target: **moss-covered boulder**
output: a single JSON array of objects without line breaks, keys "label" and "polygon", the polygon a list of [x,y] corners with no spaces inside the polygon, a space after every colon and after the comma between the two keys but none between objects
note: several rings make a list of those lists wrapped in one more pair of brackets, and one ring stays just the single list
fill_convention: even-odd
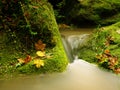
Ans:
[{"label": "moss-covered boulder", "polygon": [[[0,62],[0,66],[1,70],[0,71],[1,75],[3,75],[9,73],[21,72],[22,73],[43,73],[60,72],[64,71],[66,69],[68,62],[62,43],[61,38],[56,21],[55,19],[53,10],[51,5],[45,0],[30,0],[22,1],[24,0],[16,1],[18,0],[9,2],[7,0],[3,0],[5,1],[0,3],[2,3],[2,5],[0,9],[2,12],[0,15],[0,16],[2,20],[1,30],[0,34],[1,34],[0,40],[1,39],[3,44],[0,44],[2,46],[1,51]],[[34,53],[38,51],[44,52],[47,54],[43,57],[38,58],[41,59],[43,59],[44,63],[41,67],[35,65],[34,61],[34,57],[38,57]],[[7,11],[12,10],[11,11],[13,12],[6,12],[2,11],[5,9]],[[42,46],[36,46],[36,42],[38,45],[38,43]],[[6,8],[3,6],[7,5],[7,7]],[[6,43],[10,45],[8,45],[6,47]],[[15,8],[16,4],[18,6]],[[24,60],[20,58],[25,58]],[[41,43],[38,41],[42,41]],[[39,48],[39,50],[37,49],[35,48]],[[25,56],[27,55],[26,59]],[[8,9],[9,6],[9,10]]]},{"label": "moss-covered boulder", "polygon": [[120,10],[119,12],[120,8],[120,1],[116,0],[103,0],[105,1],[101,0],[64,0],[65,2],[64,10],[62,10],[63,12],[63,16],[64,14],[67,22],[67,23],[71,24],[72,23],[77,24],[75,25],[94,24],[109,25],[114,23],[118,21],[120,21]]},{"label": "moss-covered boulder", "polygon": [[90,39],[87,45],[83,46],[79,51],[79,58],[81,58],[89,62],[96,63],[100,66],[112,71],[116,73],[120,73],[120,47],[119,49],[120,45],[120,22],[117,23],[110,26],[99,28],[92,34]]}]

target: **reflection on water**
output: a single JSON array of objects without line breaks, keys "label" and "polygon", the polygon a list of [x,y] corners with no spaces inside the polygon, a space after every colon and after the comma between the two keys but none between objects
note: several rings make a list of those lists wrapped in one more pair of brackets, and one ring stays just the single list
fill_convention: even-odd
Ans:
[{"label": "reflection on water", "polygon": [[2,81],[1,79],[0,84],[0,90],[120,90],[120,77],[117,76],[109,72],[106,72],[101,70],[94,65],[88,63],[82,60],[75,60],[73,63],[69,64],[66,72],[62,73],[55,74],[43,75],[28,76],[14,79],[10,80]]},{"label": "reflection on water", "polygon": [[75,28],[77,29],[72,29],[68,30],[70,29],[66,30],[68,29],[64,30],[66,29],[60,30],[60,32],[61,34],[67,37],[72,35],[76,35],[87,34],[91,34],[94,29],[95,28]]}]

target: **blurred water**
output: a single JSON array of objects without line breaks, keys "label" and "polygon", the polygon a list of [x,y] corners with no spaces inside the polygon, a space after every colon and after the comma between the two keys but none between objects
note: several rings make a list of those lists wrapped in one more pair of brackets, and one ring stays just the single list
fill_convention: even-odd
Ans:
[{"label": "blurred water", "polygon": [[101,70],[96,66],[92,64],[90,64],[82,60],[75,59],[73,63],[69,64],[67,69],[66,72],[53,74],[39,75],[25,76],[17,78],[16,78],[9,80],[1,80],[0,83],[0,90],[120,90],[120,77],[116,76],[116,75],[109,72],[103,71]]},{"label": "blurred water", "polygon": [[[95,65],[89,63],[83,60],[77,58],[77,56],[73,57],[75,58],[73,62],[69,64],[66,71],[62,73],[45,74],[39,75],[27,75],[15,78],[8,80],[0,80],[0,90],[120,90],[120,77],[112,73],[105,71],[104,71],[100,69]],[[66,46],[64,47],[68,47],[67,46],[66,40],[64,43]],[[68,52],[72,50],[73,49],[66,51]],[[66,49],[66,50],[70,48],[71,47],[67,48]],[[68,56],[72,54],[71,52]],[[71,35],[67,35],[67,37],[69,36]],[[73,30],[72,34],[74,32]]]}]

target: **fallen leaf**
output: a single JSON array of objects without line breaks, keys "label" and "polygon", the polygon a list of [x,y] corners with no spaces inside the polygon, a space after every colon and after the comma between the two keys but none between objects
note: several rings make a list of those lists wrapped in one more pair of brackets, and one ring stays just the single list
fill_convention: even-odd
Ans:
[{"label": "fallen leaf", "polygon": [[48,59],[52,57],[53,56],[47,55],[46,58]]},{"label": "fallen leaf", "polygon": [[36,54],[40,57],[44,57],[45,56],[45,52],[41,51],[37,51]]},{"label": "fallen leaf", "polygon": [[115,31],[119,34],[120,34],[120,30]]},{"label": "fallen leaf", "polygon": [[46,44],[45,44],[40,40],[39,39],[37,43],[35,43],[35,49],[39,51],[39,50],[44,51],[46,46]]},{"label": "fallen leaf", "polygon": [[114,70],[116,68],[114,66],[110,65],[109,66],[108,65],[109,69]]},{"label": "fallen leaf", "polygon": [[39,67],[44,66],[44,60],[41,60],[37,59],[33,61],[35,62],[34,63],[37,68],[41,68]]},{"label": "fallen leaf", "polygon": [[24,59],[20,58],[16,60],[20,61],[18,62],[21,63],[25,63]]},{"label": "fallen leaf", "polygon": [[118,68],[113,71],[117,74],[119,74],[120,72],[120,68]]},{"label": "fallen leaf", "polygon": [[32,59],[30,55],[27,55],[25,59],[24,58],[24,63],[27,63],[31,61]]},{"label": "fallen leaf", "polygon": [[110,53],[110,52],[107,48],[104,52],[104,53],[109,55]]}]

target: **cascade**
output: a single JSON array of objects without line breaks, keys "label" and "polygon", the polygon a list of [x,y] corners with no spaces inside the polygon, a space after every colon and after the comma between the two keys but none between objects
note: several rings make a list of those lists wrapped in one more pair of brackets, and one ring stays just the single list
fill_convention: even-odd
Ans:
[{"label": "cascade", "polygon": [[77,57],[78,49],[85,44],[86,44],[88,37],[89,39],[89,34],[84,34],[80,35],[71,35],[67,37],[63,36],[65,35],[60,35],[62,36],[62,40],[64,48],[68,57],[68,58],[70,61],[71,62]]},{"label": "cascade", "polygon": [[[30,75],[24,76],[17,78],[15,77],[14,79],[10,80],[0,80],[0,90],[25,90],[23,89],[28,90],[120,90],[120,77],[112,73],[102,70],[97,67],[97,65],[91,64],[81,59],[78,59],[77,54],[76,56],[77,50],[78,48],[84,44],[89,36],[88,34],[84,34],[82,35],[71,35],[67,37],[63,35],[62,34],[62,39],[65,50],[69,59],[71,60],[68,66],[66,71],[62,73],[45,74],[35,75]],[[75,48],[76,50],[76,51],[74,50]]]}]

